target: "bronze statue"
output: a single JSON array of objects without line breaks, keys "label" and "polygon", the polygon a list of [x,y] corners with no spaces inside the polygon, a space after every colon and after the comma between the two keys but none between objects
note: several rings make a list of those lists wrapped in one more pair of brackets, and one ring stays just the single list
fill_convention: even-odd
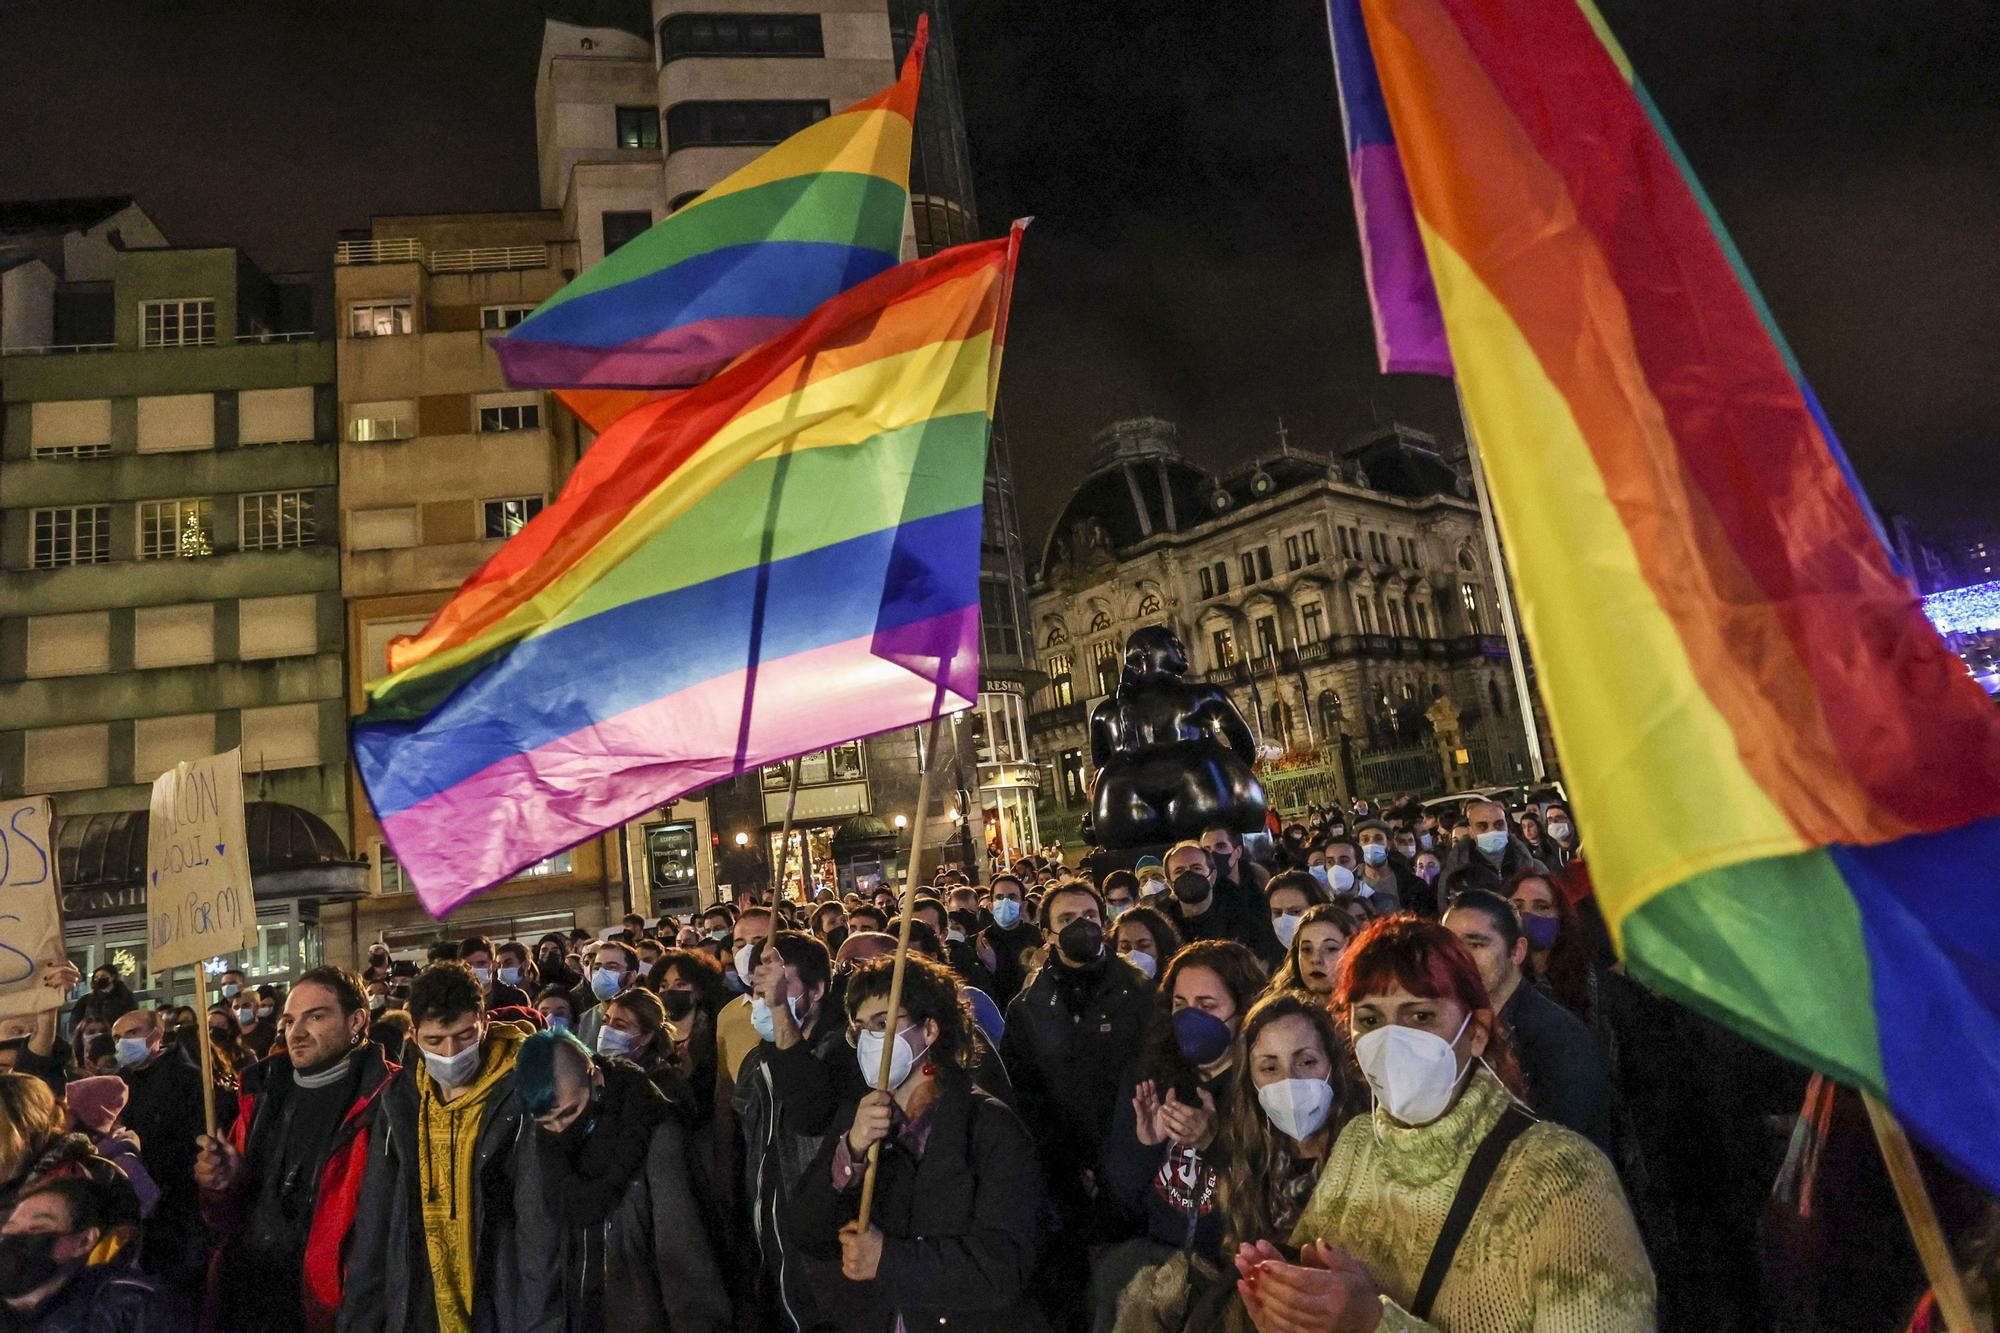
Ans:
[{"label": "bronze statue", "polygon": [[1086,838],[1107,849],[1120,850],[1198,837],[1204,829],[1220,824],[1242,834],[1266,828],[1266,797],[1251,768],[1255,753],[1253,738],[1237,710],[1217,687],[1189,682],[1186,648],[1168,627],[1152,626],[1135,630],[1127,640],[1119,689],[1093,709],[1090,728],[1094,784]]}]

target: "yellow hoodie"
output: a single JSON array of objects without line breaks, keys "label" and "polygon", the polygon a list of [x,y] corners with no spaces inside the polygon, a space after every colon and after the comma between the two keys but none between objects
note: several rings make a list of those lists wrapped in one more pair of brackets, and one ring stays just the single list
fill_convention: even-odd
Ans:
[{"label": "yellow hoodie", "polygon": [[421,1058],[415,1074],[419,1096],[420,1194],[426,1247],[440,1333],[462,1333],[470,1328],[476,1255],[473,1231],[474,1167],[476,1145],[486,1106],[495,1089],[512,1074],[520,1046],[531,1030],[523,1025],[497,1021],[488,1024],[479,1071],[465,1091],[447,1104]]}]

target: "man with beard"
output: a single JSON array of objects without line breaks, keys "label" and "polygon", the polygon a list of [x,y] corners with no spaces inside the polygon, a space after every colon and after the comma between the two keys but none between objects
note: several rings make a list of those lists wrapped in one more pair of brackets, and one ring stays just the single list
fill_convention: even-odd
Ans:
[{"label": "man with beard", "polygon": [[1043,1271],[1035,1286],[1051,1296],[1050,1318],[1059,1325],[1074,1314],[1074,1294],[1087,1279],[1088,1245],[1111,1238],[1104,1232],[1117,1216],[1115,1206],[1100,1209],[1093,1177],[1114,1112],[1120,1074],[1138,1047],[1151,1010],[1153,985],[1143,973],[1105,948],[1104,903],[1095,889],[1083,881],[1069,881],[1050,889],[1040,906],[1039,922],[1048,953],[1047,960],[1008,1006],[1002,1056],[1015,1085],[1014,1105],[1025,1123],[1036,1126],[1042,1171],[1058,1214],[1058,1235],[1044,1246]]},{"label": "man with beard", "polygon": [[243,1093],[239,1115],[225,1139],[202,1138],[194,1169],[205,1215],[221,1239],[221,1259],[212,1271],[210,1302],[215,1326],[235,1330],[331,1329],[341,1301],[346,1245],[353,1223],[380,1092],[399,1069],[368,1039],[369,1013],[360,980],[339,966],[321,966],[304,973],[287,997],[285,1047],[265,1064],[258,1094]]}]

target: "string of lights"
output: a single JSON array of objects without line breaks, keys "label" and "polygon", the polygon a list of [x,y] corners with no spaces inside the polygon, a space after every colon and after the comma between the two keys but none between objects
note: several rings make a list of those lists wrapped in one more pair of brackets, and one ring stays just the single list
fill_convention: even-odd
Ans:
[{"label": "string of lights", "polygon": [[1931,593],[1923,598],[1923,612],[1941,634],[1974,634],[2000,630],[2000,580]]}]

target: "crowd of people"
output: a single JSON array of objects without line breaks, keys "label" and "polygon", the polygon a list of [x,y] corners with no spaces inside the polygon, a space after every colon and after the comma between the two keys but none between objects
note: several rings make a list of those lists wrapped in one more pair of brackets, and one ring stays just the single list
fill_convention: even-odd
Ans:
[{"label": "crowd of people", "polygon": [[[1519,813],[1477,798],[1461,806],[1313,809],[1254,853],[1223,827],[1152,856],[1027,856],[985,877],[946,868],[916,895],[902,985],[894,984],[898,895],[888,886],[804,903],[741,901],[608,933],[438,942],[421,964],[374,946],[361,972],[316,966],[283,991],[222,972],[208,1010],[143,1008],[111,968],[0,1055],[0,1330],[896,1330],[1262,1330],[1266,1333],[1900,1327],[1924,1288],[1912,1262],[1874,1246],[1858,1278],[1836,1239],[1801,1245],[1791,1115],[1828,1088],[1623,975],[1594,905],[1583,846],[1566,806],[1548,794]],[[217,1133],[204,1128],[204,1081],[218,1108]]]}]

